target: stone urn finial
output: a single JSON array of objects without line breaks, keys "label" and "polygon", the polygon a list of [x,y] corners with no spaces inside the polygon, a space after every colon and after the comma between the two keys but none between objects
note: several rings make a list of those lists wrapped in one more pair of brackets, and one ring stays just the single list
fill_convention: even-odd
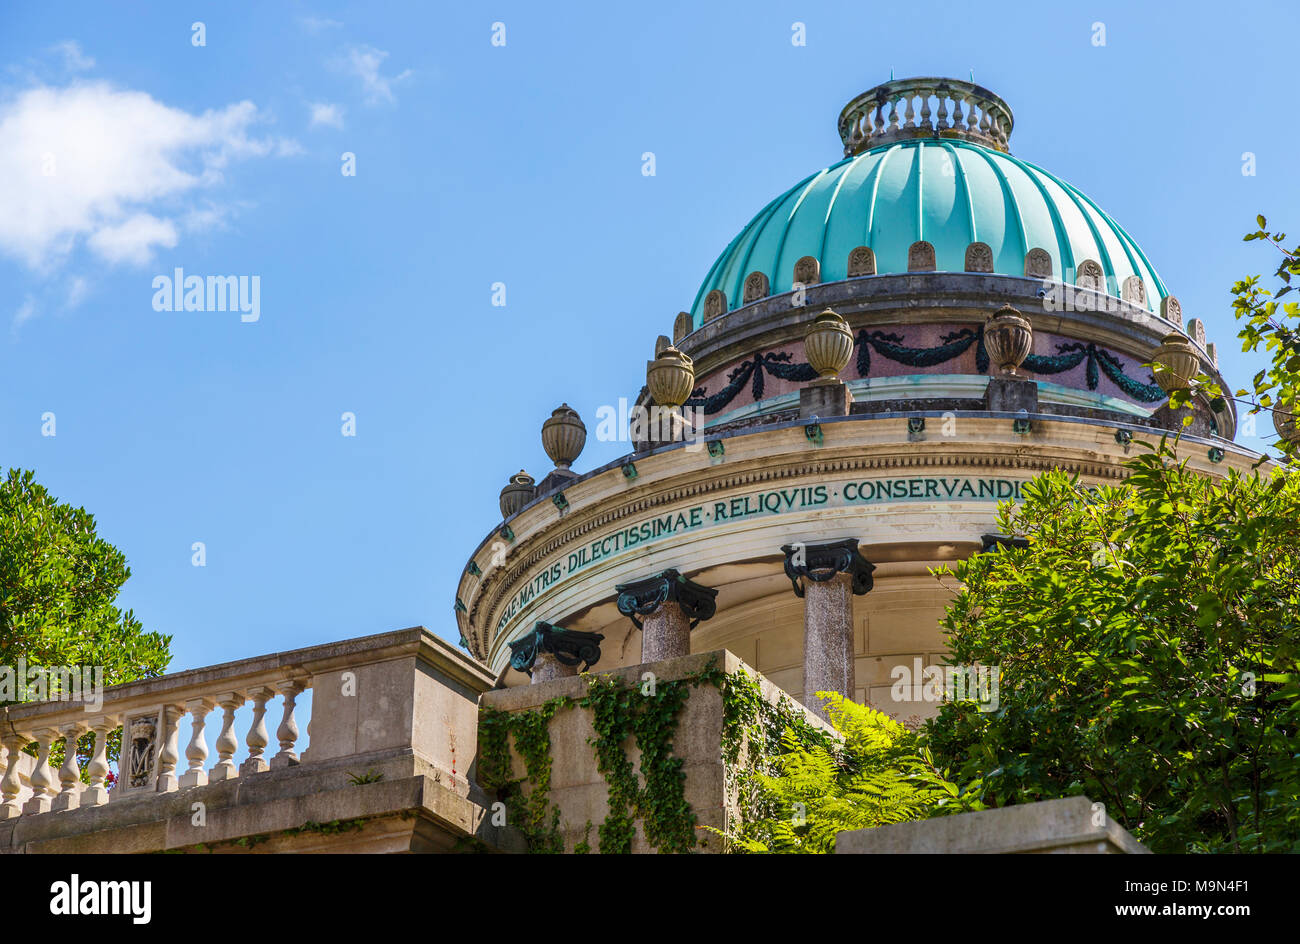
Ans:
[{"label": "stone urn finial", "polygon": [[583,450],[586,438],[586,428],[576,411],[562,403],[544,423],[542,429],[542,441],[544,449],[558,469],[567,471]]},{"label": "stone urn finial", "polygon": [[509,518],[517,512],[535,496],[535,480],[522,469],[516,474],[511,476],[506,486],[500,491],[499,504],[503,518]]},{"label": "stone urn finial", "polygon": [[847,366],[852,356],[853,346],[853,336],[848,324],[839,314],[828,308],[818,315],[804,337],[805,356],[808,362],[819,374],[818,382],[837,382],[839,373]]},{"label": "stone urn finial", "polygon": [[1189,389],[1199,372],[1200,360],[1195,348],[1182,334],[1170,333],[1164,337],[1163,342],[1152,357],[1152,362],[1165,368],[1154,372],[1157,383],[1167,394]]},{"label": "stone urn finial", "polygon": [[694,391],[695,380],[693,360],[674,346],[669,345],[658,349],[655,360],[647,362],[646,375],[649,392],[655,403],[665,407],[680,408]]},{"label": "stone urn finial", "polygon": [[1006,304],[999,309],[989,318],[984,327],[984,345],[992,363],[1003,373],[1015,377],[1019,368],[1032,351],[1033,331],[1031,323],[1013,306]]}]

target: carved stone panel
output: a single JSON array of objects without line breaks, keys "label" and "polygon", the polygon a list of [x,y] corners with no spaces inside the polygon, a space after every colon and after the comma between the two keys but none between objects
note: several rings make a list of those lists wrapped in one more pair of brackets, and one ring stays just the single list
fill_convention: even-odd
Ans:
[{"label": "carved stone panel", "polygon": [[727,299],[725,293],[719,289],[714,289],[705,296],[703,314],[706,321],[719,317],[727,312]]},{"label": "carved stone panel", "polygon": [[820,265],[818,260],[811,256],[804,256],[795,262],[793,273],[793,281],[805,285],[812,285],[820,282]]},{"label": "carved stone panel", "polygon": [[1122,286],[1122,298],[1137,305],[1146,306],[1146,291],[1144,281],[1137,275],[1126,277]]},{"label": "carved stone panel", "polygon": [[152,792],[155,788],[158,769],[158,761],[165,733],[161,710],[154,709],[144,713],[131,714],[124,718],[118,782],[113,790],[124,794],[138,792]]},{"label": "carved stone panel", "polygon": [[1035,247],[1026,252],[1024,274],[1026,278],[1033,278],[1050,279],[1053,274],[1053,268],[1051,256],[1045,249]]},{"label": "carved stone panel", "polygon": [[1106,293],[1106,284],[1104,271],[1099,263],[1090,259],[1085,259],[1077,265],[1075,283],[1080,288]]},{"label": "carved stone panel", "polygon": [[847,277],[851,278],[876,275],[876,263],[873,250],[865,246],[859,246],[850,251],[848,258]]},{"label": "carved stone panel", "polygon": [[673,333],[674,346],[693,331],[693,320],[689,312],[679,312],[674,322]]},{"label": "carved stone panel", "polygon": [[1205,326],[1202,320],[1198,318],[1193,318],[1188,323],[1188,334],[1200,347],[1204,349],[1206,345],[1206,333]]},{"label": "carved stone panel", "polygon": [[935,250],[932,244],[924,240],[913,243],[909,248],[908,255],[908,272],[927,271],[934,271],[936,267],[936,257]]},{"label": "carved stone panel", "polygon": [[768,296],[769,292],[769,280],[767,275],[760,271],[754,271],[747,276],[744,283],[743,303],[748,304]]},{"label": "carved stone panel", "polygon": [[968,246],[965,256],[965,271],[970,272],[993,273],[993,255],[991,247],[987,244],[982,242],[973,242]]},{"label": "carved stone panel", "polygon": [[1171,295],[1162,299],[1161,304],[1161,316],[1166,320],[1173,323],[1181,328],[1183,324],[1181,309],[1181,305],[1177,298]]}]

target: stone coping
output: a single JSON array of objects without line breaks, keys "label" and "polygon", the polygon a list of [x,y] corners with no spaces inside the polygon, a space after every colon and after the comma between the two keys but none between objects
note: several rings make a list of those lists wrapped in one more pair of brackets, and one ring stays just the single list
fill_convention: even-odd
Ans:
[{"label": "stone coping", "polygon": [[1067,798],[838,833],[835,850],[837,854],[1096,853],[1150,854],[1148,850],[1105,814],[1103,808],[1084,795]]}]

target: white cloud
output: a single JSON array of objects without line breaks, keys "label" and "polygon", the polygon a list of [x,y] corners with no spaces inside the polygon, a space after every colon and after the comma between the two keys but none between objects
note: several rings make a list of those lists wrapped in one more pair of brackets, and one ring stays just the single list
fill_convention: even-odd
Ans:
[{"label": "white cloud", "polygon": [[58,87],[36,86],[0,102],[0,253],[15,257],[34,270],[50,270],[83,244],[111,263],[144,264],[155,248],[176,246],[179,222],[193,211],[199,191],[221,182],[232,160],[297,153],[297,142],[252,136],[251,131],[261,118],[255,105],[246,101],[196,115],[162,104],[145,93],[94,82]]},{"label": "white cloud", "polygon": [[89,285],[87,280],[79,275],[70,280],[64,304],[65,309],[72,309],[79,306],[89,294]]},{"label": "white cloud", "polygon": [[178,240],[175,224],[147,213],[139,213],[118,225],[101,227],[88,238],[89,246],[108,262],[144,265],[151,259],[154,246],[174,248]]},{"label": "white cloud", "polygon": [[349,47],[342,63],[344,71],[358,78],[361,82],[367,104],[392,103],[396,101],[391,87],[408,79],[413,74],[410,68],[394,76],[383,76],[379,70],[390,53],[367,45]]},{"label": "white cloud", "polygon": [[94,58],[85,55],[82,51],[79,43],[74,40],[66,40],[56,44],[51,48],[62,56],[65,68],[71,72],[85,71],[93,67],[95,63]]},{"label": "white cloud", "polygon": [[35,298],[29,293],[16,311],[13,319],[12,326],[15,330],[36,315],[36,311]]},{"label": "white cloud", "polygon": [[340,21],[308,15],[299,18],[299,23],[306,31],[314,34],[319,33],[327,29],[343,27],[343,25]]},{"label": "white cloud", "polygon": [[310,123],[312,127],[322,125],[343,129],[343,112],[340,106],[327,103],[313,103],[309,105],[311,114]]}]

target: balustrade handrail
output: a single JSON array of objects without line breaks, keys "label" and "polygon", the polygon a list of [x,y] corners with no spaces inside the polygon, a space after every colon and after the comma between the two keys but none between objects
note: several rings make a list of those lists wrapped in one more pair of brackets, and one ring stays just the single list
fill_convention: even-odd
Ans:
[{"label": "balustrade handrail", "polygon": [[[182,789],[300,763],[295,747],[300,736],[294,711],[297,697],[324,673],[415,656],[436,649],[439,671],[474,688],[490,687],[494,677],[483,667],[421,626],[313,646],[104,687],[98,708],[81,701],[39,701],[0,707],[0,741],[6,757],[0,784],[0,819],[108,803],[106,743],[112,731],[124,730],[118,784],[111,792],[112,798]],[[61,741],[74,741],[94,731],[94,755],[87,768],[90,784],[83,787],[76,751],[65,750],[65,761],[57,773],[48,766],[49,750]],[[235,710],[252,701],[254,720],[245,740],[250,758],[237,768],[232,759],[240,744],[233,728]],[[270,742],[263,717],[275,695],[283,697],[283,715],[275,734],[280,750],[267,761],[261,755]],[[208,715],[219,708],[222,725],[215,744],[220,760],[208,770],[208,746],[204,732]],[[26,789],[21,781],[23,750],[35,741],[39,752]],[[191,739],[182,760],[176,738],[183,713],[192,717]],[[181,762],[189,767],[178,773]]]},{"label": "balustrade handrail", "polygon": [[842,111],[839,120],[839,130],[846,157],[894,141],[916,138],[964,139],[1006,152],[1014,117],[1007,103],[993,92],[971,82],[939,77],[919,77],[892,81],[873,88],[851,100]]}]

